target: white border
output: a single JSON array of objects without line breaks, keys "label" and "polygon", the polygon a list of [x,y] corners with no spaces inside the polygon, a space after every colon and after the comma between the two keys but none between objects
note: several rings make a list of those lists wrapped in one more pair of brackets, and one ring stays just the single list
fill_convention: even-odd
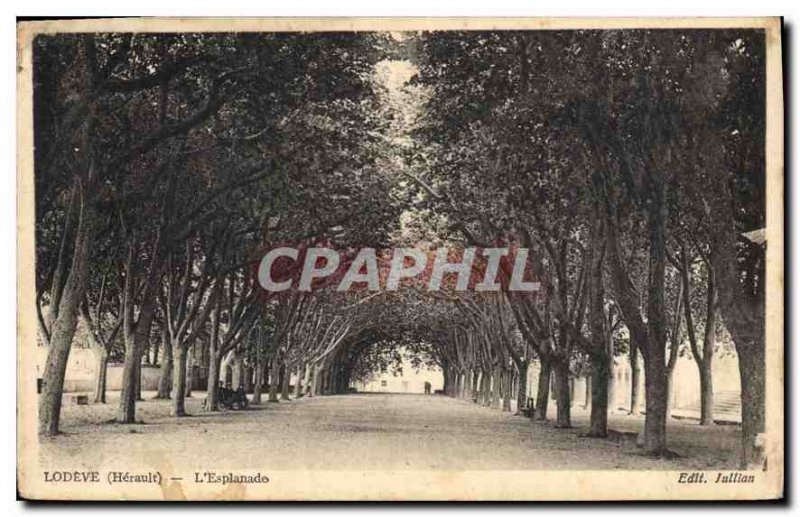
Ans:
[{"label": "white border", "polygon": [[[3,122],[0,126],[0,142],[5,173],[0,176],[0,235],[0,269],[4,272],[0,286],[0,314],[6,354],[0,375],[7,380],[2,388],[7,414],[1,426],[3,468],[0,472],[2,501],[12,501],[15,496],[15,420],[10,416],[11,408],[16,406],[15,394],[16,306],[16,213],[15,116],[15,77],[13,73],[16,59],[16,28],[12,16],[84,16],[88,15],[119,16],[147,15],[152,16],[465,16],[736,16],[783,15],[788,26],[794,28],[793,40],[797,38],[796,25],[800,17],[798,2],[771,0],[752,2],[673,0],[666,2],[619,1],[576,1],[572,0],[513,2],[501,0],[484,1],[464,0],[453,2],[422,0],[406,0],[390,3],[345,0],[331,1],[254,2],[243,0],[173,4],[163,0],[140,0],[126,4],[103,1],[29,1],[15,5],[3,4],[2,31],[2,49],[0,63],[5,71],[0,82],[0,98],[5,105]],[[786,97],[796,103],[787,103],[789,120],[787,130],[792,139],[786,150],[797,149],[800,137],[791,131],[791,121],[796,111],[798,79],[793,58],[787,65],[785,81],[793,87]],[[797,257],[799,225],[795,224],[790,236],[791,256]],[[789,355],[793,361],[787,368],[787,381],[798,368],[798,352]],[[798,200],[800,183],[789,184],[791,199]],[[800,309],[795,305],[789,320],[800,321]],[[789,488],[797,499],[797,476],[792,474],[793,487]],[[797,400],[797,382],[788,400]],[[14,514],[25,508],[18,503],[11,506]],[[589,508],[572,508],[564,513],[578,513]],[[414,508],[415,513],[445,510]],[[791,350],[795,343],[791,339],[786,342],[786,350]],[[703,512],[728,509],[704,507]],[[38,511],[65,511],[53,507]],[[148,508],[149,512],[161,513],[162,509]],[[797,56],[795,47],[786,57]],[[692,511],[685,507],[678,507],[678,512]],[[83,507],[72,509],[83,512],[91,509]],[[791,170],[786,170],[786,179],[792,178]],[[605,511],[620,511],[615,508],[605,507]],[[786,287],[791,291],[795,281]],[[648,507],[647,512],[659,509]],[[269,511],[282,513],[276,508]],[[448,511],[461,511],[451,507]],[[536,511],[549,511],[539,507]]]}]

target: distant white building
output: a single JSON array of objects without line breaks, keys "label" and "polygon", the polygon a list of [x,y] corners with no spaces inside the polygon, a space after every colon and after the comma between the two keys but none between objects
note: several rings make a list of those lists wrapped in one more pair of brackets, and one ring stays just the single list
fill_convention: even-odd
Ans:
[{"label": "distant white building", "polygon": [[402,367],[402,372],[396,375],[390,372],[377,375],[371,380],[367,382],[354,382],[350,386],[360,392],[407,393],[422,394],[426,393],[426,383],[428,383],[430,393],[443,389],[443,374],[439,368],[431,369],[423,368],[418,371],[414,369],[410,361],[404,360]]}]

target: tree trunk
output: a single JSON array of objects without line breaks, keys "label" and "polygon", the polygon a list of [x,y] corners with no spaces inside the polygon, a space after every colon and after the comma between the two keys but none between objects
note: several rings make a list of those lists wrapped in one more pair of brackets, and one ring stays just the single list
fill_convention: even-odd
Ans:
[{"label": "tree trunk", "polygon": [[[79,269],[85,268],[85,266],[72,266],[76,269],[70,273],[70,279],[64,290],[59,308],[59,314],[52,327],[52,331],[43,379],[44,381],[43,392],[40,400],[39,419],[39,434],[52,437],[58,433],[64,379],[73,338],[77,325],[78,304],[83,292],[82,284],[86,281],[71,280],[75,277],[81,276]],[[82,261],[87,260],[84,256]]]},{"label": "tree trunk", "polygon": [[244,387],[244,368],[243,353],[238,349],[233,351],[232,372],[232,389],[236,390],[240,387]]},{"label": "tree trunk", "polygon": [[588,409],[590,405],[592,378],[591,374],[587,374],[584,378],[584,395],[583,410]]},{"label": "tree trunk", "polygon": [[591,393],[591,404],[589,436],[603,438],[607,436],[609,385],[609,378],[612,373],[609,368],[609,343],[612,330],[607,322],[605,307],[605,286],[603,281],[605,244],[605,227],[600,211],[600,206],[595,204],[595,219],[592,232],[591,259],[591,265],[588,282],[589,300],[589,323],[591,334],[591,348],[589,356],[591,367],[591,373],[586,376],[586,386],[584,404],[584,409],[588,406]]},{"label": "tree trunk", "polygon": [[714,401],[712,367],[715,343],[716,323],[718,298],[717,295],[717,288],[713,270],[711,270],[708,288],[710,292],[707,304],[706,324],[704,333],[703,356],[698,365],[700,378],[701,392],[701,418],[700,425],[714,425],[713,407]]},{"label": "tree trunk", "polygon": [[591,402],[590,427],[589,436],[603,438],[607,436],[608,420],[609,381],[610,375],[608,367],[608,358],[603,355],[592,355],[592,373],[590,378],[591,388]]},{"label": "tree trunk", "polygon": [[310,395],[312,391],[312,385],[313,365],[309,363],[304,364],[305,373],[304,371],[303,387],[304,391],[303,395]]},{"label": "tree trunk", "polygon": [[[737,253],[735,245],[735,238],[723,235],[717,243],[718,249],[712,247],[714,270],[714,275],[717,281],[721,312],[726,326],[733,339],[738,356],[741,388],[742,430],[741,469],[762,468],[766,460],[762,435],[766,431],[765,416],[765,399],[766,395],[765,372],[765,306],[763,290],[753,294],[739,284],[739,270],[736,263]],[[734,235],[736,230],[730,213],[725,212],[728,220],[726,225]],[[707,339],[704,347],[711,344]]]},{"label": "tree trunk", "polygon": [[108,353],[104,347],[93,348],[97,360],[96,365],[95,382],[94,386],[93,401],[95,403],[106,403],[107,365],[108,367]]},{"label": "tree trunk", "polygon": [[329,366],[322,369],[321,381],[322,379],[321,388],[321,394],[326,395],[330,395],[331,373],[331,368],[333,368]]},{"label": "tree trunk", "polygon": [[[342,387],[343,371],[341,365],[337,364],[334,364],[331,369],[330,375],[329,386],[329,390],[330,394],[338,394],[342,393]],[[287,367],[287,378],[290,374],[290,371]]]},{"label": "tree trunk", "polygon": [[467,372],[467,378],[466,380],[467,384],[467,388],[464,394],[464,400],[471,402],[473,400],[475,391],[475,383],[476,375],[474,369],[469,369]]},{"label": "tree trunk", "polygon": [[496,369],[493,378],[495,383],[494,396],[493,407],[497,409],[502,409],[503,400],[505,393],[505,373],[503,369]]},{"label": "tree trunk", "polygon": [[222,367],[223,354],[220,348],[220,316],[221,306],[220,297],[216,297],[213,308],[210,315],[210,322],[211,332],[209,338],[208,348],[209,366],[206,394],[205,410],[209,411],[219,411],[219,384]]},{"label": "tree trunk", "polygon": [[[681,309],[683,302],[684,292],[688,293],[689,286],[685,285],[689,282],[684,279],[684,275],[679,275],[678,290],[673,311],[673,319],[669,342],[669,355],[666,366],[666,420],[671,417],[673,397],[674,377],[674,373],[678,358],[678,354],[681,344],[681,330],[683,315]],[[690,328],[687,321],[687,330],[691,329]]]},{"label": "tree trunk", "polygon": [[557,418],[555,428],[571,428],[570,388],[568,364],[562,359],[554,361],[553,369],[555,378],[557,409]]},{"label": "tree trunk", "polygon": [[617,411],[616,382],[616,377],[614,353],[613,342],[613,337],[609,331],[607,338],[607,348],[606,346],[608,362],[607,368],[608,374],[608,384],[607,382],[608,399],[607,408],[609,413],[613,414]]},{"label": "tree trunk", "polygon": [[294,388],[294,393],[295,399],[300,398],[303,393],[303,387],[304,385],[303,380],[305,372],[305,365],[302,363],[298,363],[296,374],[296,382]]},{"label": "tree trunk", "polygon": [[484,370],[483,391],[483,405],[489,407],[491,406],[492,400],[492,378],[491,369]]},{"label": "tree trunk", "polygon": [[173,369],[173,363],[171,342],[169,338],[165,335],[162,340],[163,355],[160,367],[159,384],[156,399],[166,399],[170,398],[172,385]]},{"label": "tree trunk", "polygon": [[289,394],[290,382],[290,369],[288,365],[284,363],[281,368],[282,372],[281,395],[281,400],[290,400]]},{"label": "tree trunk", "polygon": [[184,394],[185,398],[191,398],[196,368],[195,361],[195,346],[193,345],[188,348],[186,362],[185,389]]},{"label": "tree trunk", "polygon": [[646,406],[644,444],[645,450],[655,455],[664,455],[667,451],[666,437],[667,383],[664,348],[657,347],[649,347],[649,351],[645,361],[645,388]]},{"label": "tree trunk", "polygon": [[701,412],[700,425],[708,426],[714,424],[713,406],[714,402],[712,368],[711,361],[713,356],[710,355],[699,362],[698,366],[700,378],[700,392]]},{"label": "tree trunk", "polygon": [[451,366],[447,366],[443,371],[444,376],[443,389],[445,395],[452,397],[455,395],[457,382],[457,373],[455,369]]},{"label": "tree trunk", "polygon": [[327,394],[327,381],[328,371],[326,367],[321,367],[319,371],[319,381],[317,385],[316,394],[323,395]]},{"label": "tree trunk", "polygon": [[[743,268],[754,259],[764,265],[767,261],[770,242],[748,250],[749,259],[742,264],[739,243],[741,229],[737,227],[734,211],[736,195],[732,190],[730,181],[719,181],[719,191],[715,190],[709,200],[714,203],[714,226],[712,230],[711,257],[715,281],[719,297],[719,308],[725,324],[734,342],[739,360],[742,414],[742,443],[741,468],[763,468],[766,460],[762,434],[766,432],[765,411],[766,386],[765,375],[766,366],[765,333],[766,318],[765,295],[766,284],[770,271],[762,267],[755,267],[756,274],[743,275]],[[779,267],[777,273],[782,274],[783,267]]]},{"label": "tree trunk", "polygon": [[549,402],[550,379],[552,370],[552,364],[549,358],[540,358],[540,372],[538,381],[537,394],[535,413],[535,419],[539,421],[546,421]]},{"label": "tree trunk", "polygon": [[181,417],[186,415],[185,408],[185,398],[187,374],[187,364],[188,352],[187,347],[174,342],[172,345],[174,372],[174,377],[172,395],[172,405],[171,416]]},{"label": "tree trunk", "polygon": [[762,335],[761,341],[755,340],[749,343],[736,342],[737,351],[740,367],[742,418],[742,447],[741,464],[743,468],[762,468],[765,457],[764,446],[759,435],[765,433],[765,348]]},{"label": "tree trunk", "polygon": [[252,367],[245,365],[243,369],[243,386],[246,393],[251,393],[253,390],[253,375],[254,371]]},{"label": "tree trunk", "polygon": [[135,423],[135,407],[137,398],[138,376],[140,372],[138,365],[141,361],[141,354],[149,335],[150,327],[154,314],[154,299],[144,299],[139,316],[139,320],[135,325],[135,331],[126,341],[126,348],[122,379],[122,387],[120,395],[120,404],[117,419],[119,423]]},{"label": "tree trunk", "polygon": [[211,411],[218,411],[219,407],[218,390],[222,360],[222,355],[212,346],[209,352],[209,371],[206,398],[206,410]]},{"label": "tree trunk", "polygon": [[674,369],[669,367],[669,364],[665,371],[666,380],[665,383],[666,387],[665,389],[666,393],[665,400],[666,407],[665,412],[665,418],[670,419],[672,415],[672,405],[674,382]]},{"label": "tree trunk", "polygon": [[510,370],[506,370],[501,372],[501,385],[502,407],[502,411],[507,412],[511,412],[511,402],[512,382],[512,378]]},{"label": "tree trunk", "polygon": [[569,375],[568,380],[570,404],[570,405],[574,404],[575,400],[575,378]]},{"label": "tree trunk", "polygon": [[[334,389],[334,393],[338,394],[342,394],[346,392],[345,372],[343,366],[339,365],[336,369],[335,378]],[[289,373],[292,371],[288,369]]]},{"label": "tree trunk", "polygon": [[631,380],[630,403],[629,415],[639,415],[641,411],[640,378],[641,372],[638,347],[634,343],[632,335],[631,337],[631,346],[629,358],[630,358]]},{"label": "tree trunk", "polygon": [[153,342],[155,343],[151,343],[153,351],[153,357],[152,364],[157,366],[160,364],[159,361],[160,342],[158,341]]},{"label": "tree trunk", "polygon": [[309,378],[306,384],[307,386],[307,392],[309,397],[312,397],[316,395],[318,388],[318,378],[320,374],[321,367],[317,364],[313,363],[308,363],[307,369],[309,374]]},{"label": "tree trunk", "polygon": [[[62,289],[61,273],[54,273],[51,292],[51,305],[48,310],[58,312],[50,328],[49,347],[43,377],[43,391],[40,399],[38,429],[39,435],[50,436],[58,435],[64,379],[70,351],[78,320],[79,306],[86,290],[88,267],[88,248],[92,235],[92,201],[88,199],[85,185],[91,182],[94,166],[92,143],[94,128],[93,108],[94,72],[91,66],[86,66],[83,81],[85,98],[89,107],[82,137],[83,145],[81,179],[76,175],[72,195],[66,215],[63,237],[65,245],[72,238],[73,248],[71,260],[65,254],[58,257],[57,270],[68,273]],[[94,40],[89,38],[85,40],[87,62],[92,63],[94,59]],[[71,236],[73,223],[76,232]],[[60,289],[60,295],[56,296],[54,292]]]},{"label": "tree trunk", "polygon": [[510,383],[510,388],[509,397],[514,400],[516,400],[516,395],[518,387],[517,372],[517,368],[513,367],[509,373]]},{"label": "tree trunk", "polygon": [[119,423],[135,423],[135,409],[136,395],[135,391],[136,385],[136,370],[137,352],[135,342],[131,342],[126,346],[121,383],[120,403],[118,419]]},{"label": "tree trunk", "polygon": [[254,380],[252,404],[257,405],[261,404],[262,392],[264,377],[264,364],[260,338],[258,344],[256,351],[256,362],[254,372]]},{"label": "tree trunk", "polygon": [[667,327],[665,303],[666,279],[666,261],[667,223],[669,212],[666,196],[666,181],[657,173],[652,176],[653,184],[652,202],[649,208],[649,254],[648,277],[647,328],[647,339],[642,343],[644,347],[646,394],[646,406],[644,448],[649,453],[659,456],[667,455],[666,430],[667,390],[666,363]]},{"label": "tree trunk", "polygon": [[501,383],[502,371],[498,366],[493,370],[492,379],[492,394],[491,407],[494,408],[499,409],[501,405],[500,401],[501,393]]},{"label": "tree trunk", "polygon": [[275,403],[279,402],[278,396],[278,392],[280,388],[279,380],[280,366],[280,361],[276,353],[273,357],[271,363],[271,368],[269,377],[270,383],[270,387],[268,401]]},{"label": "tree trunk", "polygon": [[527,359],[519,362],[518,366],[519,372],[518,372],[517,395],[517,402],[516,415],[521,415],[527,404],[527,386],[529,362]]},{"label": "tree trunk", "polygon": [[143,358],[140,357],[139,362],[138,360],[136,366],[135,387],[135,391],[136,401],[143,401],[142,390],[142,374]]}]

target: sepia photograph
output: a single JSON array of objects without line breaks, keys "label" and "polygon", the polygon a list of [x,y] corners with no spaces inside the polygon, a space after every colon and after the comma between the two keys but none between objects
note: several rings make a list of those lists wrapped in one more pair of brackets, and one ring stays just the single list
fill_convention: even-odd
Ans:
[{"label": "sepia photograph", "polygon": [[784,179],[781,18],[132,18],[17,22],[17,182],[17,488],[20,499],[36,501],[471,501],[772,500],[784,497]]}]

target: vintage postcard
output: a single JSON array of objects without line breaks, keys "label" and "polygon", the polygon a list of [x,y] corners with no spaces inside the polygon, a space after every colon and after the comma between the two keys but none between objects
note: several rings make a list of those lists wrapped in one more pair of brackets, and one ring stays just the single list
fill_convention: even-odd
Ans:
[{"label": "vintage postcard", "polygon": [[18,24],[18,494],[26,500],[381,501],[768,500],[784,497],[784,293],[782,27],[780,18],[520,18],[136,19],[24,21]]}]

